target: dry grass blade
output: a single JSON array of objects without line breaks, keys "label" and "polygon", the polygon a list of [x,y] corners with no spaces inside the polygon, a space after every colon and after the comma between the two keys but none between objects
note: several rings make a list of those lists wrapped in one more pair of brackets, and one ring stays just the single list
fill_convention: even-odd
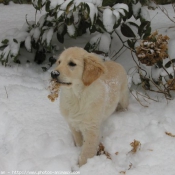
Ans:
[{"label": "dry grass blade", "polygon": [[137,151],[138,149],[139,151],[141,144],[139,141],[135,140],[131,143],[130,144],[132,148],[133,149],[129,152],[136,153]]},{"label": "dry grass blade", "polygon": [[175,137],[175,135],[169,132],[165,132],[166,135],[173,137]]},{"label": "dry grass blade", "polygon": [[99,147],[97,153],[97,155],[104,155],[102,154],[107,155],[105,156],[109,159],[111,159],[110,155],[106,150],[105,152],[105,148],[101,142],[99,145]]}]

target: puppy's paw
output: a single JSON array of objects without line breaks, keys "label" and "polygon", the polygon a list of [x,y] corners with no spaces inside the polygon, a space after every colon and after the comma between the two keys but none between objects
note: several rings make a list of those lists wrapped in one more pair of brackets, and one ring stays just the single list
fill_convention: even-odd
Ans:
[{"label": "puppy's paw", "polygon": [[80,155],[79,158],[78,163],[80,167],[85,164],[87,163],[87,159],[83,156]]}]

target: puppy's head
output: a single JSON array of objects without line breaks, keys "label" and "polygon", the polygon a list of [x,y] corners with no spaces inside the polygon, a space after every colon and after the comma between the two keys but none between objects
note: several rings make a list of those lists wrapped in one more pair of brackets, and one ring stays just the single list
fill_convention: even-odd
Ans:
[{"label": "puppy's head", "polygon": [[57,61],[57,66],[55,70],[51,74],[52,78],[57,79],[57,81],[61,84],[65,85],[70,86],[74,84],[78,84],[82,81],[85,86],[88,86],[96,80],[105,72],[105,68],[103,64],[103,61],[95,55],[87,52],[84,49],[76,47],[72,47],[68,49],[64,50]]}]

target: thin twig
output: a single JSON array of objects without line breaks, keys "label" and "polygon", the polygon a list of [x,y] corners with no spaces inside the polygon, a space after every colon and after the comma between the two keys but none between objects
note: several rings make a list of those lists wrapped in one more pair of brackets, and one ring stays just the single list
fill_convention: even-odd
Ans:
[{"label": "thin twig", "polygon": [[35,25],[37,25],[36,19],[37,13],[37,9],[35,12]]},{"label": "thin twig", "polygon": [[144,95],[140,93],[137,91],[137,93],[141,96],[150,100],[152,100],[156,102],[160,102],[159,101],[154,99],[149,96],[147,95],[149,94]]},{"label": "thin twig", "polygon": [[127,49],[126,47],[116,58],[115,60],[117,60]]},{"label": "thin twig", "polygon": [[8,98],[8,94],[7,91],[6,86],[4,86],[6,93],[7,98]]},{"label": "thin twig", "polygon": [[140,104],[141,105],[144,107],[149,107],[147,106],[142,104],[139,98],[138,99],[138,95],[137,97],[133,94],[132,90],[129,89],[130,92],[134,97]]},{"label": "thin twig", "polygon": [[[123,49],[124,45],[122,45],[122,47],[114,54],[115,55],[110,58],[112,59],[113,58]],[[115,60],[116,60],[116,59],[115,58]]]},{"label": "thin twig", "polygon": [[26,22],[30,27],[30,25],[27,19],[27,15],[26,13],[25,20],[26,18]]},{"label": "thin twig", "polygon": [[[171,18],[170,17],[168,12],[166,8],[162,7],[159,5],[157,5],[162,12],[166,15],[171,22],[175,23],[175,21]],[[174,7],[173,8],[174,10]]]}]

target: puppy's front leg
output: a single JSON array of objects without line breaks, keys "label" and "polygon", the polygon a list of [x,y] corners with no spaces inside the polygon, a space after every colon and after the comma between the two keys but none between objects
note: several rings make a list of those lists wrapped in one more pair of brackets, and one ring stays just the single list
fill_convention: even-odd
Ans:
[{"label": "puppy's front leg", "polygon": [[73,128],[70,124],[70,128],[72,132],[75,143],[76,146],[82,146],[83,142],[83,138],[81,132],[80,131],[76,131],[75,128]]},{"label": "puppy's front leg", "polygon": [[79,159],[79,166],[80,166],[84,165],[87,161],[88,158],[91,158],[95,156],[96,155],[99,142],[99,128],[94,128],[96,129],[92,128],[94,129],[87,130],[83,132],[83,144],[81,153]]}]

